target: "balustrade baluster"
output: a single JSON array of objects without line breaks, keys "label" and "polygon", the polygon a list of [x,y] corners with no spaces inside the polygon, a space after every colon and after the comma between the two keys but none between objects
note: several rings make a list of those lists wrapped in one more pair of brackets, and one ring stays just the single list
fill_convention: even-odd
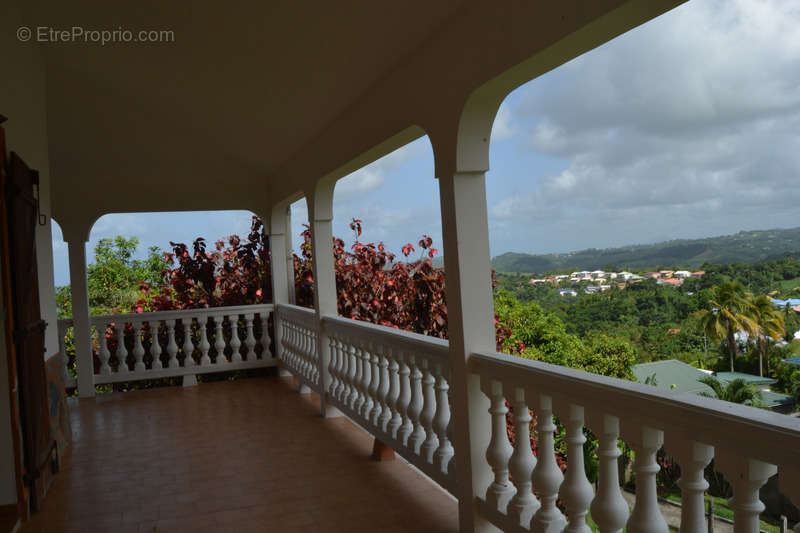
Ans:
[{"label": "balustrade baluster", "polygon": [[617,442],[619,435],[619,419],[611,415],[599,415],[598,429],[593,430],[599,441],[597,452],[599,465],[597,493],[590,507],[592,518],[598,526],[600,533],[618,533],[624,527],[630,512],[627,503],[621,494],[619,484],[618,459],[621,454]]},{"label": "balustrade baluster", "polygon": [[192,317],[182,318],[181,321],[183,326],[184,338],[183,350],[184,354],[183,367],[189,367],[194,366],[193,351],[194,353],[194,345],[192,339]]},{"label": "balustrade baluster", "polygon": [[390,348],[386,354],[390,358],[389,367],[390,379],[389,402],[391,417],[387,423],[387,430],[393,438],[398,438],[398,433],[402,423],[402,416],[399,410],[401,385],[400,386],[399,364],[397,360],[398,353]]},{"label": "balustrade baluster", "polygon": [[420,370],[419,356],[415,355],[410,358],[411,368],[410,380],[411,388],[411,399],[408,410],[409,416],[413,424],[413,431],[409,438],[409,447],[413,450],[415,454],[419,454],[423,443],[426,437],[425,431],[421,422],[421,414],[423,407],[422,373]]},{"label": "balustrade baluster", "polygon": [[438,446],[438,438],[433,428],[433,423],[436,412],[436,404],[435,379],[431,370],[433,363],[430,359],[423,359],[422,366],[424,370],[421,383],[422,388],[423,406],[420,418],[423,429],[426,436],[421,448],[423,457],[427,463],[433,464],[433,456]]},{"label": "balustrade baluster", "polygon": [[261,312],[260,314],[262,326],[262,334],[260,340],[262,347],[261,355],[261,359],[265,359],[272,356],[271,352],[269,348],[271,341],[269,334],[269,329],[268,325],[269,313],[267,312]]},{"label": "balustrade baluster", "polygon": [[513,450],[508,438],[506,423],[506,415],[508,410],[503,392],[503,384],[499,381],[482,379],[481,385],[485,394],[490,398],[489,412],[491,416],[491,438],[485,454],[486,459],[494,474],[494,480],[486,490],[486,501],[489,506],[501,512],[505,512],[508,504],[514,493],[514,489],[509,480],[508,462],[512,454]]},{"label": "balustrade baluster", "polygon": [[365,364],[365,357],[366,351],[360,341],[356,351],[357,361],[357,372],[356,379],[357,395],[354,407],[356,413],[360,415],[366,400],[366,390],[365,392],[366,375],[368,370]]},{"label": "balustrade baluster", "polygon": [[340,338],[336,336],[331,336],[334,341],[337,362],[336,367],[337,378],[333,396],[337,401],[341,402],[342,400],[346,385],[347,373],[346,375],[347,370],[344,344]]},{"label": "balustrade baluster", "polygon": [[303,352],[304,374],[309,381],[313,381],[314,367],[314,360],[313,356],[314,350],[314,345],[312,333],[310,329],[306,327],[303,328],[304,342]]},{"label": "balustrade baluster", "polygon": [[760,529],[759,515],[766,509],[759,496],[760,489],[777,471],[776,466],[754,459],[742,457],[722,449],[717,449],[716,468],[723,473],[733,488],[733,495],[728,502],[734,514],[734,533],[757,533]]},{"label": "balustrade baluster", "polygon": [[288,366],[296,373],[294,354],[294,349],[295,327],[293,323],[286,322],[285,331],[285,338],[284,342],[285,360]]},{"label": "balustrade baluster", "polygon": [[142,343],[142,322],[133,322],[132,326],[134,330],[134,343],[133,354],[135,361],[134,372],[144,372],[146,369],[143,359],[145,352]]},{"label": "balustrade baluster", "polygon": [[168,337],[167,352],[169,356],[168,365],[169,368],[177,368],[179,365],[177,358],[178,348],[175,337],[175,319],[169,319],[165,321],[168,331]]},{"label": "balustrade baluster", "polygon": [[238,333],[238,325],[239,317],[238,313],[233,315],[229,315],[229,319],[231,327],[231,338],[230,342],[231,352],[231,362],[234,363],[242,362],[242,357],[240,352],[241,344],[241,340]]},{"label": "balustrade baluster", "polygon": [[118,363],[117,373],[129,373],[129,368],[127,362],[128,351],[125,345],[124,337],[125,335],[126,323],[122,322],[115,325],[117,333],[117,346],[116,355],[119,365]]},{"label": "balustrade baluster", "polygon": [[381,346],[379,352],[379,360],[378,364],[380,376],[380,383],[377,394],[380,407],[380,411],[376,414],[375,425],[382,431],[386,431],[388,422],[391,418],[391,412],[388,401],[390,384],[389,371],[389,362],[386,356],[386,346]]},{"label": "balustrade baluster", "polygon": [[207,335],[207,324],[208,316],[200,316],[197,318],[199,333],[200,331],[200,339],[199,348],[201,352],[200,362],[200,366],[207,366],[211,365],[211,360],[209,355],[210,345]]},{"label": "balustrade baluster", "polygon": [[371,361],[372,355],[372,347],[371,343],[363,344],[362,355],[362,367],[363,369],[362,384],[363,401],[360,409],[360,413],[364,419],[368,421],[374,402],[369,392],[371,387],[372,375]]},{"label": "balustrade baluster", "polygon": [[254,314],[250,313],[244,315],[245,319],[246,334],[245,345],[247,349],[246,360],[248,361],[252,361],[256,359],[255,347],[256,343],[253,330],[253,322]]},{"label": "balustrade baluster", "polygon": [[554,448],[554,434],[556,427],[553,421],[552,398],[546,395],[540,395],[537,413],[538,454],[536,466],[533,473],[533,483],[541,500],[541,507],[533,518],[532,531],[536,533],[560,533],[566,525],[566,519],[556,505],[559,489],[564,478],[556,460]]},{"label": "balustrade baluster", "polygon": [[441,472],[447,473],[449,461],[454,456],[454,450],[448,434],[450,419],[449,397],[448,396],[449,386],[445,372],[442,368],[441,364],[437,362],[436,369],[436,393],[437,397],[436,406],[436,412],[434,418],[433,426],[438,438],[438,447],[434,455],[435,464],[437,464]]},{"label": "balustrade baluster", "polygon": [[584,418],[584,408],[570,403],[568,407],[568,415],[561,419],[566,421],[567,465],[566,474],[559,493],[560,498],[564,503],[569,521],[564,533],[592,533],[586,522],[588,511],[594,495],[593,489],[585,474],[584,457],[584,444],[586,440],[583,432]]},{"label": "balustrade baluster", "polygon": [[635,504],[627,524],[627,533],[668,533],[669,529],[659,509],[656,488],[656,476],[660,469],[656,459],[656,453],[661,447],[663,443],[663,432],[659,430],[645,426],[636,427],[632,437],[626,440],[632,445],[635,455],[633,468],[636,474],[636,495]]},{"label": "balustrade baluster", "polygon": [[508,516],[512,518],[515,523],[525,528],[529,526],[531,519],[541,505],[532,492],[532,475],[537,463],[536,458],[533,453],[530,441],[531,423],[532,418],[527,404],[525,390],[521,387],[514,387],[513,418],[516,440],[508,465],[510,474],[513,478],[516,492],[509,502],[507,508]]},{"label": "balustrade baluster", "polygon": [[321,384],[320,377],[320,365],[321,363],[319,346],[318,344],[319,340],[316,329],[309,329],[309,333],[311,337],[311,365],[313,378],[313,382],[317,384]]},{"label": "balustrade baluster", "polygon": [[373,343],[370,347],[370,359],[371,377],[368,395],[370,399],[369,407],[366,414],[367,421],[376,427],[381,410],[380,400],[378,394],[381,379],[379,363],[379,346]]},{"label": "balustrade baluster", "polygon": [[299,326],[297,329],[296,360],[296,364],[299,370],[299,374],[307,379],[308,362],[307,357],[308,346],[309,340],[305,326]]},{"label": "balustrade baluster", "polygon": [[214,345],[216,354],[215,364],[220,365],[228,362],[224,352],[226,345],[223,332],[223,323],[225,319],[225,315],[212,316],[215,324],[215,341]]},{"label": "balustrade baluster", "polygon": [[404,446],[408,446],[408,439],[413,430],[413,425],[408,412],[411,399],[410,369],[407,362],[409,355],[399,351],[397,357],[399,367],[400,393],[398,400],[398,409],[402,419],[402,423],[397,432],[397,437]]},{"label": "balustrade baluster", "polygon": [[358,374],[358,370],[355,365],[358,361],[358,356],[355,345],[353,343],[352,339],[348,339],[347,342],[348,346],[347,353],[348,360],[350,361],[350,371],[348,372],[347,389],[347,394],[346,403],[349,408],[352,409],[356,402],[356,398],[358,398],[358,390],[356,387],[356,377]]},{"label": "balustrade baluster", "polygon": [[111,374],[111,368],[109,364],[110,357],[111,355],[108,347],[107,326],[105,322],[95,327],[98,335],[99,347],[99,356],[101,364],[99,371],[100,374]]},{"label": "balustrade baluster", "polygon": [[152,321],[148,322],[151,336],[151,340],[150,353],[152,357],[151,369],[162,369],[163,365],[161,359],[162,349],[160,343],[159,335],[160,321]]},{"label": "balustrade baluster", "polygon": [[336,339],[330,335],[328,336],[329,342],[329,350],[330,356],[328,368],[328,372],[330,376],[330,380],[328,392],[330,396],[335,398],[335,393],[338,383],[338,355],[336,347]]},{"label": "balustrade baluster", "polygon": [[680,477],[677,483],[681,490],[681,531],[695,533],[707,533],[707,526],[705,511],[705,492],[709,486],[705,478],[705,468],[710,462],[714,454],[714,447],[692,441],[679,440],[675,443],[667,442],[666,451],[678,460],[680,467]]}]

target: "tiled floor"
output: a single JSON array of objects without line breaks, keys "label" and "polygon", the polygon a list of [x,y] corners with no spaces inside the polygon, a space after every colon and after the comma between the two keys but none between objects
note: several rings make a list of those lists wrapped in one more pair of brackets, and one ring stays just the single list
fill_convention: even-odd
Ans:
[{"label": "tiled floor", "polygon": [[72,454],[55,480],[41,512],[22,528],[23,533],[46,532],[238,532],[346,532],[457,531],[457,506],[454,500],[401,461],[376,462],[369,459],[372,440],[345,418],[321,419],[312,395],[298,395],[285,378],[268,377],[206,384],[190,388],[170,388],[119,394],[94,400],[83,400],[71,413],[74,440]]}]

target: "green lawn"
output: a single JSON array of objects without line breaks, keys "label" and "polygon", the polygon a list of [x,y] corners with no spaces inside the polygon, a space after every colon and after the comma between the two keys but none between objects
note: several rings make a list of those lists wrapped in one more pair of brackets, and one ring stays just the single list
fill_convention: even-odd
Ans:
[{"label": "green lawn", "polygon": [[[726,519],[733,520],[733,513],[728,504],[727,499],[719,497],[714,497],[714,511],[715,515]],[[760,522],[760,529],[768,533],[780,533],[780,527],[766,522],[762,520]],[[679,494],[671,494],[666,497],[666,499],[678,503],[682,502]]]}]

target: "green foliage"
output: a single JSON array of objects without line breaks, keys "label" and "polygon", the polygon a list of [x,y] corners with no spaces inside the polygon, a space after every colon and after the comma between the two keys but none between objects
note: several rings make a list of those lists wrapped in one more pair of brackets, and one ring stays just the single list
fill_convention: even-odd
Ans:
[{"label": "green foliage", "polygon": [[515,347],[521,343],[525,350],[519,355],[523,357],[558,365],[581,369],[600,374],[632,380],[631,366],[636,362],[636,351],[626,340],[603,333],[591,333],[582,341],[578,336],[568,333],[565,323],[556,315],[545,311],[537,304],[532,302],[522,303],[506,290],[499,290],[495,295],[495,311],[502,323],[510,325],[512,332],[504,344],[505,349]]},{"label": "green foliage", "polygon": [[746,292],[743,285],[737,282],[725,282],[718,286],[712,288],[707,308],[700,311],[697,315],[703,332],[709,337],[725,344],[728,351],[730,364],[730,371],[734,372],[734,364],[738,351],[738,347],[735,337],[736,332],[743,331],[750,335],[757,333],[758,327],[753,317],[754,312],[752,300]]},{"label": "green foliage", "polygon": [[[139,282],[147,282],[157,285],[161,284],[161,278],[165,263],[158,247],[150,247],[146,259],[134,259],[139,241],[135,236],[129,239],[119,236],[112,239],[101,239],[94,248],[95,259],[87,268],[88,287],[90,310],[93,315],[120,312],[128,312],[140,297]],[[70,287],[59,287],[56,294],[59,317],[71,316]]]},{"label": "green foliage", "polygon": [[712,376],[705,376],[698,381],[710,387],[713,391],[713,393],[704,392],[699,394],[709,397],[715,398],[733,403],[749,405],[757,407],[763,406],[760,392],[751,384],[742,379],[735,379],[725,384]]}]

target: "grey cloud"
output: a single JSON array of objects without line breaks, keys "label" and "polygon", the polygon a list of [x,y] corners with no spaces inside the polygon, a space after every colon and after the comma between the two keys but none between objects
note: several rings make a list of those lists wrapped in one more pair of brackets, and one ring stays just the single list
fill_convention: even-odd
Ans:
[{"label": "grey cloud", "polygon": [[[797,185],[800,174],[800,3],[784,1],[695,0],[521,88],[513,110],[517,131],[521,122],[530,125],[521,146],[538,153],[565,158],[568,167],[554,175],[534,176],[535,186],[511,194],[489,210],[495,227],[502,228],[521,218],[537,224],[530,234],[534,251],[563,251],[589,245],[604,246],[671,238],[735,232],[741,229],[800,225],[795,214],[800,196]],[[500,235],[494,248],[498,251],[516,248]]]}]

